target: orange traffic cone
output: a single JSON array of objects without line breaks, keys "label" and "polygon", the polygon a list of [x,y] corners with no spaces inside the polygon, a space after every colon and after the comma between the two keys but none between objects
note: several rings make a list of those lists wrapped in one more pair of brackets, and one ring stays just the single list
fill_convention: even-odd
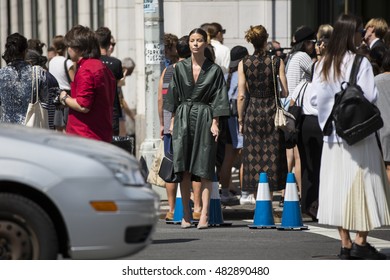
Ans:
[{"label": "orange traffic cone", "polygon": [[270,192],[267,175],[266,173],[260,173],[256,202],[254,218],[254,224],[247,226],[252,229],[276,228],[274,221],[273,214],[271,197]]},{"label": "orange traffic cone", "polygon": [[294,229],[303,230],[308,229],[308,227],[303,225],[301,211],[300,207],[297,187],[295,179],[294,173],[288,173],[287,177],[285,193],[284,204],[283,209],[282,220],[281,224],[277,229],[284,230],[296,230]]}]

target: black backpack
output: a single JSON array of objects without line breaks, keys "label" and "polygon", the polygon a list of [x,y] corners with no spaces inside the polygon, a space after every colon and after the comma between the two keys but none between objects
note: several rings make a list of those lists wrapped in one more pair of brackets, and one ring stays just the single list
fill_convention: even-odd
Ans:
[{"label": "black backpack", "polygon": [[356,54],[348,83],[344,81],[341,85],[341,91],[335,95],[335,102],[332,110],[323,130],[324,135],[329,136],[332,132],[332,121],[335,123],[336,133],[350,145],[352,145],[380,129],[383,125],[383,121],[379,109],[365,98],[362,90],[360,86],[356,84],[356,78],[363,56]]}]

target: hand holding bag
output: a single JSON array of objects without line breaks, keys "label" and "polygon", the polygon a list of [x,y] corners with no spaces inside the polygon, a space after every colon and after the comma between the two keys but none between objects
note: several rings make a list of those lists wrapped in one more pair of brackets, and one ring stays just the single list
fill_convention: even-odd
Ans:
[{"label": "hand holding bag", "polygon": [[281,129],[282,131],[290,133],[295,131],[295,119],[293,115],[280,106],[280,103],[278,102],[277,85],[275,77],[276,75],[275,70],[275,66],[274,57],[273,55],[271,59],[272,61],[272,68],[274,84],[275,102],[276,107],[276,111],[274,121],[275,126],[277,129]]},{"label": "hand holding bag", "polygon": [[[36,66],[32,66],[32,85],[31,100],[28,106],[26,115],[25,120],[25,126],[32,127],[45,128],[49,129],[48,120],[48,114],[47,110],[43,108],[41,103],[39,100],[39,68]],[[35,101],[34,100],[34,95],[36,96]],[[34,93],[35,90],[35,95]]]},{"label": "hand holding bag", "polygon": [[182,178],[180,173],[175,173],[174,168],[173,157],[172,142],[172,138],[169,143],[169,146],[168,153],[166,153],[161,162],[160,168],[159,171],[159,175],[165,182],[172,183],[181,182]]}]

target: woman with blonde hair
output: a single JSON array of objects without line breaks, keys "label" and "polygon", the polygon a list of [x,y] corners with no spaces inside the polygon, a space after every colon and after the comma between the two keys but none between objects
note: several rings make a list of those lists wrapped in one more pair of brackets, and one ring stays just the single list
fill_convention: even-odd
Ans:
[{"label": "woman with blonde hair", "polygon": [[[274,119],[276,110],[275,97],[275,86],[276,75],[280,76],[283,96],[287,96],[287,85],[283,60],[275,56],[272,57],[268,55],[266,49],[268,34],[266,30],[261,24],[257,26],[251,26],[246,33],[245,37],[248,42],[252,43],[255,50],[253,54],[245,57],[238,65],[238,112],[239,130],[244,136],[244,142],[242,152],[243,174],[241,204],[254,204],[260,172],[267,173],[270,189],[272,191],[284,189],[287,172],[287,165],[285,140],[283,132],[275,128],[274,123]],[[247,90],[249,100],[247,105],[245,105],[245,93]]]}]

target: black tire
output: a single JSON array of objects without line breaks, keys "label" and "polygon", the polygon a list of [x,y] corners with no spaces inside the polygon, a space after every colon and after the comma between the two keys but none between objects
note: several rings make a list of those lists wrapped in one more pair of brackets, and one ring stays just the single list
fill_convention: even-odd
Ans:
[{"label": "black tire", "polygon": [[31,200],[16,194],[0,193],[0,259],[57,259],[58,249],[58,242],[55,228],[51,220],[44,210]]}]

